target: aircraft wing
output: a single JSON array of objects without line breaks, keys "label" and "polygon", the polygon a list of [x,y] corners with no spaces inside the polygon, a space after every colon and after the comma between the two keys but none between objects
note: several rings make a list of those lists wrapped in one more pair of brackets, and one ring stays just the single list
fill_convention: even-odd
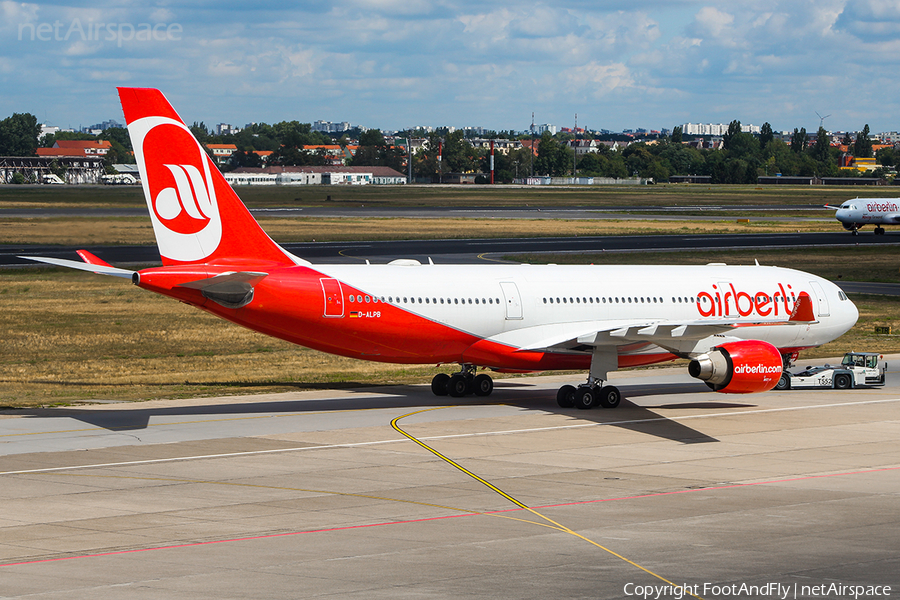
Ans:
[{"label": "aircraft wing", "polygon": [[513,345],[521,351],[583,351],[602,346],[616,346],[637,342],[652,343],[664,348],[689,347],[691,342],[702,340],[711,336],[733,332],[738,328],[772,326],[785,326],[807,324],[816,322],[811,297],[805,292],[801,292],[788,319],[776,321],[766,320],[749,320],[745,318],[728,318],[682,321],[658,320],[632,321],[600,321],[546,325],[509,331],[493,337],[492,341]]},{"label": "aircraft wing", "polygon": [[636,342],[650,342],[664,346],[678,340],[699,340],[715,334],[733,330],[734,322],[710,323],[709,321],[676,323],[664,321],[603,321],[565,324],[554,326],[541,326],[510,331],[490,338],[494,341],[514,345],[521,351],[552,351],[585,350],[599,346],[616,346]]},{"label": "aircraft wing", "polygon": [[900,224],[900,213],[894,212],[896,213],[888,213],[883,216],[883,222],[886,224]]}]

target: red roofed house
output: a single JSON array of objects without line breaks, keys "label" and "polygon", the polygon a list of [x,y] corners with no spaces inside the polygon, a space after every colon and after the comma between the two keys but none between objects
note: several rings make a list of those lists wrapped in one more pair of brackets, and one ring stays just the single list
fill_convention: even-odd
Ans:
[{"label": "red roofed house", "polygon": [[303,145],[302,150],[307,153],[313,154],[321,150],[325,152],[326,156],[326,161],[333,166],[339,166],[343,165],[345,160],[349,161],[354,157],[358,146],[350,146],[342,147],[339,145]]},{"label": "red roofed house", "polygon": [[217,159],[225,159],[230,158],[233,153],[237,151],[236,145],[232,144],[206,144],[207,147]]},{"label": "red roofed house", "polygon": [[91,156],[104,156],[111,148],[111,142],[104,140],[100,141],[88,140],[57,140],[52,148],[37,148],[37,156],[74,156],[78,157]]}]

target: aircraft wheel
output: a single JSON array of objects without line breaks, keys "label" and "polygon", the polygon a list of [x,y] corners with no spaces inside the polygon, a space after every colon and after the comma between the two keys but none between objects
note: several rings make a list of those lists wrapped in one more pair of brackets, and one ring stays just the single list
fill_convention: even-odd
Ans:
[{"label": "aircraft wheel", "polygon": [[849,375],[845,374],[837,374],[834,379],[834,387],[837,389],[849,389],[851,386],[851,380]]},{"label": "aircraft wheel", "polygon": [[466,395],[468,386],[465,375],[459,374],[455,374],[449,377],[447,384],[447,393],[452,397],[462,397]]},{"label": "aircraft wheel", "polygon": [[431,389],[434,395],[439,396],[446,396],[448,393],[448,383],[450,379],[450,376],[444,373],[440,373],[435,375],[431,383]]},{"label": "aircraft wheel", "polygon": [[572,408],[574,405],[575,387],[570,385],[564,385],[558,390],[557,397],[557,402],[560,407],[565,408]]},{"label": "aircraft wheel", "polygon": [[874,233],[877,235],[884,235],[885,233],[885,229],[881,227],[876,227]]},{"label": "aircraft wheel", "polygon": [[487,396],[491,394],[493,390],[493,382],[491,377],[486,374],[480,374],[474,378],[474,393],[478,396]]},{"label": "aircraft wheel", "polygon": [[585,386],[577,388],[574,395],[574,403],[576,408],[584,410],[592,408],[596,405],[596,396],[593,388]]},{"label": "aircraft wheel", "polygon": [[785,372],[783,372],[779,380],[776,384],[774,389],[779,390],[789,390],[791,387],[790,376]]},{"label": "aircraft wheel", "polygon": [[598,395],[598,403],[604,408],[615,408],[621,403],[621,392],[614,386],[604,386],[600,388]]}]

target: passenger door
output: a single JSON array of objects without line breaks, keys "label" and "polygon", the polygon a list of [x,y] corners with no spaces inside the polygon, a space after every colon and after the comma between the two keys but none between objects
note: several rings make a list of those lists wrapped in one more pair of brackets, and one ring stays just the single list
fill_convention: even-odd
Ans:
[{"label": "passenger door", "polygon": [[324,299],[324,304],[323,317],[344,317],[344,306],[341,285],[337,279],[331,278],[321,278],[320,281],[322,287]]},{"label": "passenger door", "polygon": [[520,296],[515,282],[499,282],[506,302],[506,319],[523,319],[523,310]]}]

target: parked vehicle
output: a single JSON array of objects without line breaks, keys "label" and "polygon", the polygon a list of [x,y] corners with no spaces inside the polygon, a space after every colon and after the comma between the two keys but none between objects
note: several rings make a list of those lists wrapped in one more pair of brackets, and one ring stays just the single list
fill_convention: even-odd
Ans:
[{"label": "parked vehicle", "polygon": [[783,390],[795,388],[828,388],[845,389],[884,385],[887,366],[883,356],[878,353],[862,352],[848,352],[843,358],[839,366],[828,365],[808,367],[803,371],[795,373],[784,371],[774,389]]}]

